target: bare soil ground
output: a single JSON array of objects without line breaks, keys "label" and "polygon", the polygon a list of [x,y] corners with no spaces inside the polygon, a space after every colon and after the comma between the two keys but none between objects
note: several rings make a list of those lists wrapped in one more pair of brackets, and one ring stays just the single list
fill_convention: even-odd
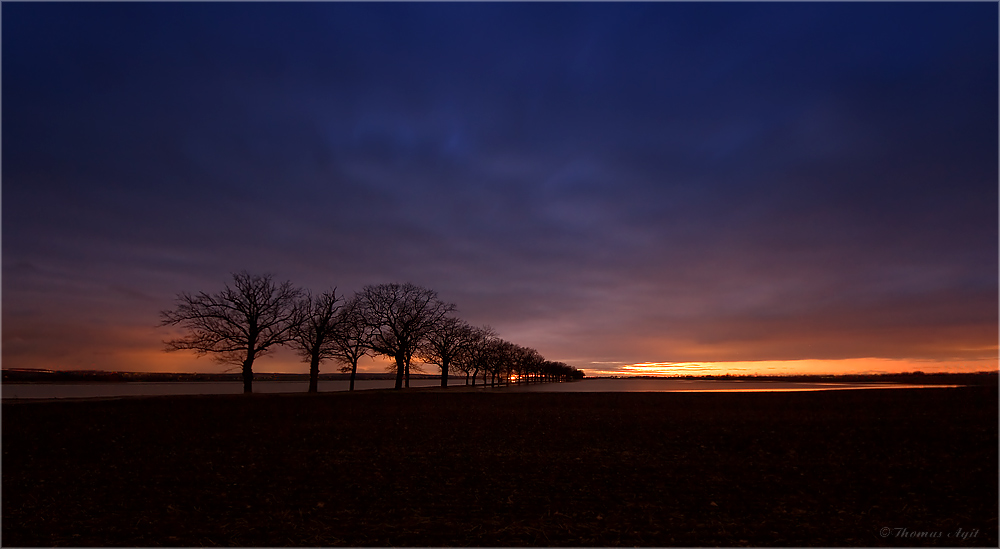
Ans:
[{"label": "bare soil ground", "polygon": [[91,401],[5,402],[2,406],[2,543],[6,546],[328,546],[705,546],[998,546],[998,403],[996,386],[985,387],[782,393],[527,393],[424,390],[284,395],[157,397]]}]

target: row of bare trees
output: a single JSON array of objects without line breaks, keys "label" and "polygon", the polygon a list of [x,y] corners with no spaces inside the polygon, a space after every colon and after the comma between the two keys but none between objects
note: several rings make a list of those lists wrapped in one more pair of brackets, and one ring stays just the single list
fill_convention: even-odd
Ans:
[{"label": "row of bare trees", "polygon": [[358,362],[366,355],[388,357],[395,375],[395,388],[408,387],[411,367],[418,370],[412,359],[440,367],[442,386],[447,386],[450,372],[463,372],[467,385],[481,375],[484,384],[575,379],[583,377],[582,372],[563,363],[547,361],[537,351],[502,340],[490,327],[475,327],[452,315],[456,306],[441,301],[434,291],[407,283],[370,285],[349,297],[338,295],[334,289],[317,294],[295,287],[289,282],[275,283],[270,275],[253,275],[244,271],[233,275],[233,283],[217,294],[179,293],[175,308],[161,312],[161,326],[180,326],[186,335],[166,342],[167,351],[192,350],[201,355],[210,355],[220,362],[241,366],[245,393],[252,392],[254,360],[283,345],[292,346],[310,365],[310,392],[317,392],[320,363],[331,359],[341,363],[341,371],[350,373],[350,390],[354,390]]}]

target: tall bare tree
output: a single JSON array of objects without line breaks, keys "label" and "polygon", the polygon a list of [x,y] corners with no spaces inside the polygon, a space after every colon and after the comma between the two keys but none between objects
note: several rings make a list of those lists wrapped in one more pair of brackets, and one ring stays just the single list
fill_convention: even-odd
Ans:
[{"label": "tall bare tree", "polygon": [[350,372],[350,383],[349,390],[353,391],[355,387],[355,380],[359,360],[370,351],[370,343],[371,329],[366,322],[363,309],[363,305],[359,296],[355,295],[345,301],[338,314],[337,328],[332,335],[333,341],[332,356],[343,364],[341,372]]},{"label": "tall bare tree", "polygon": [[370,285],[363,288],[359,295],[367,325],[371,328],[370,349],[376,353],[393,359],[396,376],[395,389],[401,389],[405,378],[408,387],[410,362],[419,346],[430,330],[455,309],[455,305],[442,302],[435,291],[408,283],[404,284],[390,284]]},{"label": "tall bare tree", "polygon": [[441,387],[447,387],[450,367],[463,352],[472,344],[474,337],[474,329],[464,321],[454,317],[446,317],[429,331],[423,342],[419,347],[416,356],[423,362],[439,366],[441,370]]},{"label": "tall bare tree", "polygon": [[302,357],[310,361],[310,382],[308,392],[318,392],[319,365],[324,360],[337,357],[337,347],[334,335],[339,328],[340,318],[338,314],[343,300],[336,295],[336,288],[314,296],[307,290],[298,305],[300,312],[300,320],[291,332],[292,338],[290,343]]},{"label": "tall bare tree", "polygon": [[196,294],[180,293],[174,310],[161,311],[161,326],[181,326],[189,332],[187,336],[165,342],[167,351],[192,350],[199,355],[210,354],[219,362],[242,366],[244,393],[252,393],[253,362],[274,348],[289,341],[293,330],[301,320],[296,303],[303,293],[288,281],[278,284],[274,283],[271,275],[252,275],[243,271],[233,274],[233,287],[227,284],[221,292],[212,295],[202,292]]}]

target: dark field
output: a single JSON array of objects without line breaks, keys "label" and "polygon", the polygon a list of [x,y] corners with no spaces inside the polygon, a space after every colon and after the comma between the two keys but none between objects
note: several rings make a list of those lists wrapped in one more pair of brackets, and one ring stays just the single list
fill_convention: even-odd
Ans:
[{"label": "dark field", "polygon": [[3,403],[2,543],[6,546],[366,545],[603,546],[738,545],[997,546],[998,452],[997,387],[871,390],[794,393],[478,393],[459,390],[282,395],[162,397],[96,401]]}]

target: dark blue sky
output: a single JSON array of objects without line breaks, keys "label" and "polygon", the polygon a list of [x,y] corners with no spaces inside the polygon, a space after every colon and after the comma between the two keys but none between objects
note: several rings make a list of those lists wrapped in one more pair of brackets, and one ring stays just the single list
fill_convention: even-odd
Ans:
[{"label": "dark blue sky", "polygon": [[[471,323],[492,325],[506,338],[586,370],[646,362],[885,358],[996,367],[998,282],[998,8],[996,3],[499,3],[217,3],[4,3],[2,7],[3,213],[3,367],[219,370],[206,359],[163,354],[157,314],[181,291],[217,291],[235,270],[265,271],[318,291],[332,285],[348,293],[371,283],[408,281],[435,289]],[[277,356],[259,370],[296,369],[295,358]]]}]

